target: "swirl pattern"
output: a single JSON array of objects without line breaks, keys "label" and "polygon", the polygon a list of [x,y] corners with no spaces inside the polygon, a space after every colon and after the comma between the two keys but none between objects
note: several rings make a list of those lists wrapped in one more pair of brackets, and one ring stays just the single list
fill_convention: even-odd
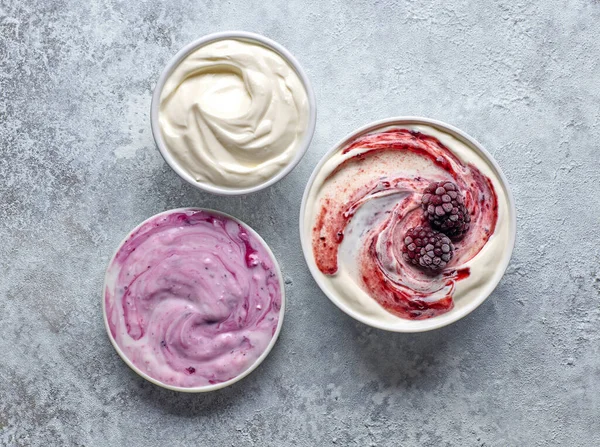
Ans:
[{"label": "swirl pattern", "polygon": [[[312,248],[317,268],[330,277],[338,272],[340,257],[350,256],[354,275],[368,294],[393,315],[408,319],[425,319],[444,313],[452,308],[455,283],[469,275],[469,268],[463,266],[480,252],[494,232],[498,216],[498,200],[492,183],[474,164],[465,163],[435,137],[410,129],[396,128],[363,136],[341,149],[338,162],[323,181],[318,209],[312,230]],[[402,242],[407,229],[425,224],[420,206],[422,192],[428,184],[435,181],[454,181],[465,194],[465,203],[472,220],[471,229],[464,239],[457,243],[454,257],[442,274],[433,278],[407,264],[402,255]],[[349,237],[353,240],[343,243]]]},{"label": "swirl pattern", "polygon": [[237,376],[250,367],[267,348],[278,327],[282,298],[280,275],[268,249],[241,224],[222,215],[201,210],[180,210],[157,216],[147,221],[128,238],[119,249],[108,269],[105,294],[105,309],[111,335],[128,359],[143,372],[162,383],[183,387],[195,387],[224,382]]},{"label": "swirl pattern", "polygon": [[276,175],[294,159],[308,126],[309,116],[308,96],[304,85],[290,64],[274,51],[256,42],[226,39],[204,45],[186,57],[169,76],[161,93],[159,115],[160,128],[168,151],[176,158],[181,167],[199,182],[226,187],[245,187],[258,185]]}]

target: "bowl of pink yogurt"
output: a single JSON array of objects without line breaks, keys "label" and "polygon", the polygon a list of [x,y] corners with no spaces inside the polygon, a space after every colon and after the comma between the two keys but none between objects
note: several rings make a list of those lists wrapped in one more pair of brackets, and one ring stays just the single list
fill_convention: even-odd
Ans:
[{"label": "bowl of pink yogurt", "polygon": [[197,208],[182,208],[163,212],[148,219],[131,231],[118,247],[107,268],[103,292],[103,316],[110,341],[124,362],[138,374],[153,383],[171,390],[186,392],[208,392],[231,385],[249,374],[265,359],[277,340],[283,321],[285,302],[284,286],[279,266],[270,248],[256,232],[239,220],[221,212]]}]

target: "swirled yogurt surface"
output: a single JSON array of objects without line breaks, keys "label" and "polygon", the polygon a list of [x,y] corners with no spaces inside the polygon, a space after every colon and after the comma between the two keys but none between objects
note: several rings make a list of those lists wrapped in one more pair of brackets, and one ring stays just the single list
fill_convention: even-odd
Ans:
[{"label": "swirled yogurt surface", "polygon": [[[317,173],[308,193],[304,218],[304,238],[310,245],[309,249],[323,286],[354,311],[372,320],[390,322],[396,319],[420,320],[438,316],[473,299],[499,274],[497,266],[510,244],[509,205],[506,192],[495,169],[478,151],[451,135],[429,125],[409,125],[398,127],[386,127],[356,138],[334,152],[325,162]],[[433,277],[406,263],[402,256],[402,242],[408,229],[425,223],[421,206],[422,193],[428,184],[437,181],[452,181],[465,193],[465,204],[471,216],[471,229],[463,239],[455,243],[454,256],[442,273]]]},{"label": "swirled yogurt surface", "polygon": [[185,57],[168,77],[161,92],[159,110],[159,124],[166,148],[181,167],[198,182],[225,188],[251,187],[259,185],[273,177],[291,163],[300,147],[308,125],[310,109],[306,90],[296,71],[281,55],[256,41],[232,39],[225,39],[206,44]]},{"label": "swirled yogurt surface", "polygon": [[126,358],[143,373],[164,384],[180,387],[198,387],[225,382],[238,376],[252,366],[267,349],[278,328],[282,303],[282,288],[279,270],[268,248],[245,226],[230,218],[217,213],[194,209],[183,209],[160,214],[146,221],[132,233],[120,247],[107,270],[105,286],[105,311],[110,334]]}]

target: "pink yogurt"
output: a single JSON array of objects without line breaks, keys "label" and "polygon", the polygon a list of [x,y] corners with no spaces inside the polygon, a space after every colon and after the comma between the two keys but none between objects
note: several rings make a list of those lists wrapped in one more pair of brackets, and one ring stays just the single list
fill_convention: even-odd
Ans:
[{"label": "pink yogurt", "polygon": [[107,269],[105,287],[105,309],[107,325],[114,342],[126,359],[148,377],[169,386],[189,388],[214,385],[234,379],[249,369],[267,353],[278,330],[283,300],[281,274],[271,252],[259,236],[240,222],[217,212],[197,209],[178,209],[154,216],[135,229],[121,245]]}]

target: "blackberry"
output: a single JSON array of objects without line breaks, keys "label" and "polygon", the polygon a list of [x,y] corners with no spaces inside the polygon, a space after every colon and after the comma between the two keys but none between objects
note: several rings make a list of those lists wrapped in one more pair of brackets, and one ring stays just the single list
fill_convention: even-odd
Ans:
[{"label": "blackberry", "polygon": [[404,238],[402,249],[402,255],[405,261],[424,270],[429,273],[436,274],[445,268],[447,264],[453,257],[454,248],[449,238],[444,234],[427,227],[418,226],[408,230]]},{"label": "blackberry", "polygon": [[456,242],[461,239],[469,229],[471,218],[467,209],[464,203],[464,197],[456,185],[451,182],[432,182],[424,191],[421,205],[430,224],[433,228],[443,233]]}]

